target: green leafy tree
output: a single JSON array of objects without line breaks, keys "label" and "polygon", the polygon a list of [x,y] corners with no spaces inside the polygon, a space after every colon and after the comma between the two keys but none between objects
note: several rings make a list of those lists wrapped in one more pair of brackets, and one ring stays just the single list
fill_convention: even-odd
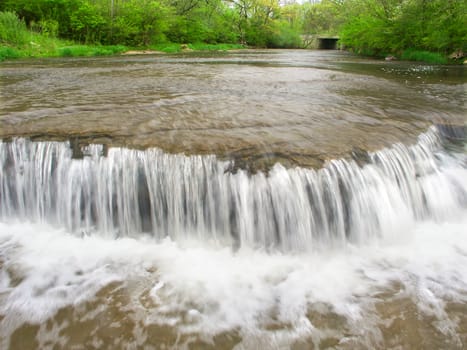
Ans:
[{"label": "green leafy tree", "polygon": [[135,46],[142,45],[148,45],[154,43],[160,42],[165,40],[164,32],[168,26],[168,17],[170,13],[170,9],[166,7],[159,2],[154,0],[129,0],[122,3],[119,8],[118,13],[113,20],[112,27],[112,37],[109,39],[114,43],[122,43]]},{"label": "green leafy tree", "polygon": [[87,1],[84,1],[75,12],[72,13],[70,17],[70,23],[72,34],[72,38],[79,41],[83,41],[87,43],[94,42],[100,42],[102,33],[106,24],[104,17],[100,14],[97,7],[93,4]]},{"label": "green leafy tree", "polygon": [[174,2],[169,2],[175,11],[175,15],[172,20],[169,30],[165,34],[170,41],[185,43],[190,42],[199,42],[214,43],[223,42],[230,43],[237,42],[238,38],[238,34],[235,24],[235,12],[230,8],[221,0],[197,1],[191,0],[178,0]]},{"label": "green leafy tree", "polygon": [[395,37],[394,25],[400,13],[404,0],[349,0],[345,2],[346,8],[347,21],[344,25],[340,33],[340,39],[346,46],[352,48],[361,53],[373,55],[383,55],[391,51],[397,44],[399,38]]},{"label": "green leafy tree", "polygon": [[47,23],[54,23],[51,21],[55,21],[56,31],[60,36],[70,38],[72,37],[71,16],[82,4],[83,0],[5,0],[5,8],[9,10],[17,13],[20,18],[24,19],[27,24],[40,23],[45,24],[42,29],[47,29]]},{"label": "green leafy tree", "polygon": [[11,44],[22,45],[28,43],[28,34],[26,26],[24,21],[20,20],[16,14],[17,13],[5,11],[7,12],[0,12],[0,44]]},{"label": "green leafy tree", "polygon": [[380,55],[393,52],[400,53],[407,49],[424,50],[438,52],[446,54],[458,49],[467,50],[467,0],[345,0],[344,5],[346,21],[340,33],[341,41],[348,47],[360,52],[376,55]]},{"label": "green leafy tree", "polygon": [[401,46],[406,47],[443,52],[448,52],[457,49],[466,49],[467,37],[467,1],[463,0],[456,1],[450,0],[434,0],[430,1],[424,0],[411,0],[405,2],[403,10],[396,24],[396,35],[401,38]]},{"label": "green leafy tree", "polygon": [[336,35],[338,32],[344,21],[342,4],[343,3],[329,0],[324,0],[317,3],[306,3],[302,5],[303,27],[303,34],[323,34]]}]

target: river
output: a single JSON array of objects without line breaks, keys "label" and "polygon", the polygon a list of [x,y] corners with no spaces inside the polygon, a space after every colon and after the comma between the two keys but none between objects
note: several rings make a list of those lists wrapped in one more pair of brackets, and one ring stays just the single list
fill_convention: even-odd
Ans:
[{"label": "river", "polygon": [[9,61],[0,64],[0,347],[14,349],[117,349],[319,349],[430,348],[463,349],[467,344],[467,151],[465,132],[467,117],[467,68],[462,66],[435,66],[410,62],[389,62],[359,58],[341,51],[244,50],[232,52]]}]

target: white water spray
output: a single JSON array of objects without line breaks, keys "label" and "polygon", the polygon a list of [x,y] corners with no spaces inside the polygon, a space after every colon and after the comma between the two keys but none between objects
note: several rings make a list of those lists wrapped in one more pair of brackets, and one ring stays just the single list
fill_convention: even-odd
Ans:
[{"label": "white water spray", "polygon": [[[0,145],[0,347],[7,348],[18,340],[14,333],[26,324],[38,325],[37,335],[32,335],[40,349],[67,343],[71,348],[76,329],[68,328],[70,322],[78,328],[82,320],[95,320],[95,329],[83,338],[90,344],[104,344],[106,329],[130,329],[130,338],[113,338],[115,347],[147,346],[153,325],[169,327],[177,336],[167,344],[183,349],[176,339],[203,338],[226,332],[240,335],[239,349],[288,348],[298,340],[323,348],[327,338],[339,342],[340,348],[382,348],[410,345],[417,334],[429,334],[426,340],[416,340],[418,345],[438,341],[441,348],[462,348],[465,337],[464,315],[467,285],[467,165],[465,152],[447,152],[438,131],[434,128],[419,137],[418,143],[412,146],[397,145],[368,155],[366,164],[361,167],[351,160],[333,160],[320,170],[274,166],[268,174],[229,173],[230,164],[209,156],[168,155],[158,150],[141,151],[113,148],[105,152],[101,146],[93,145],[83,148],[84,158],[74,159],[68,143],[31,141],[18,139]],[[112,304],[112,283],[117,283],[129,299]],[[101,323],[107,309],[130,318],[134,328],[116,316],[106,324]],[[391,333],[400,322],[412,332]],[[63,309],[72,311],[63,322],[58,316]],[[96,298],[102,305],[83,310]]]},{"label": "white water spray", "polygon": [[[5,218],[17,218],[51,223],[79,233],[106,235],[112,237],[134,236],[140,233],[147,233],[159,239],[214,241],[222,244],[289,251],[306,250],[323,245],[365,242],[405,230],[418,221],[430,219],[439,222],[459,215],[467,207],[467,186],[464,171],[458,172],[448,169],[456,160],[445,153],[435,128],[420,136],[418,143],[412,146],[397,144],[390,148],[369,154],[368,164],[361,167],[353,160],[332,160],[323,169],[317,170],[299,168],[287,169],[277,163],[267,175],[260,173],[252,175],[240,170],[235,174],[228,172],[229,163],[217,160],[215,156],[190,156],[166,154],[156,148],[143,151],[111,147],[105,156],[101,145],[91,145],[83,148],[83,159],[73,159],[69,144],[65,142],[33,142],[23,139],[0,143],[0,217]],[[463,168],[462,159],[458,160],[456,167]]]}]

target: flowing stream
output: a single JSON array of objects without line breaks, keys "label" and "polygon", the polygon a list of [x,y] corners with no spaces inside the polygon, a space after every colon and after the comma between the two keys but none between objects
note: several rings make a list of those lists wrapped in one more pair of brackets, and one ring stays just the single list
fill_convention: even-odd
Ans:
[{"label": "flowing stream", "polygon": [[[9,62],[0,67],[2,87],[0,162],[0,348],[21,349],[259,349],[385,349],[392,348],[463,349],[467,344],[467,147],[465,131],[465,67],[439,67],[358,59],[345,53],[302,51],[248,51],[235,53]],[[66,74],[60,78],[49,74],[53,71]]]}]

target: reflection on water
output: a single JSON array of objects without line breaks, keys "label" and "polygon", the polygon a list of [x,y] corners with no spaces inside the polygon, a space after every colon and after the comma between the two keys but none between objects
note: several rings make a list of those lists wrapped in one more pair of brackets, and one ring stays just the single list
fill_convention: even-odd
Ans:
[{"label": "reflection on water", "polygon": [[410,142],[435,118],[462,119],[467,114],[465,88],[467,80],[464,67],[433,67],[416,64],[373,61],[358,59],[345,53],[314,51],[279,51],[242,51],[231,53],[188,54],[80,59],[58,59],[8,62],[0,66],[2,97],[0,137],[24,135],[51,138],[79,136],[98,142],[141,148],[156,146],[172,153],[204,154],[211,153],[232,158],[245,158],[247,162],[265,162],[269,165],[278,160],[287,165],[320,166],[324,160],[344,156],[354,148],[375,149],[390,145],[397,141]]}]

